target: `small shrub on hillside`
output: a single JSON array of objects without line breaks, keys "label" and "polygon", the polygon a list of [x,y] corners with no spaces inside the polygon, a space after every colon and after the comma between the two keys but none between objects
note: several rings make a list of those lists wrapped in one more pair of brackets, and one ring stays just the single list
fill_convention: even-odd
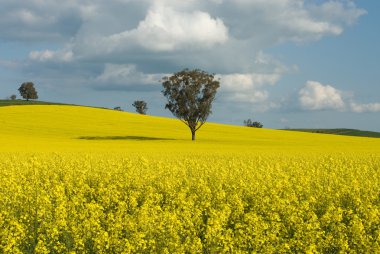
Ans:
[{"label": "small shrub on hillside", "polygon": [[257,121],[253,121],[250,119],[246,120],[244,120],[244,125],[248,127],[262,128],[263,126],[263,124]]}]

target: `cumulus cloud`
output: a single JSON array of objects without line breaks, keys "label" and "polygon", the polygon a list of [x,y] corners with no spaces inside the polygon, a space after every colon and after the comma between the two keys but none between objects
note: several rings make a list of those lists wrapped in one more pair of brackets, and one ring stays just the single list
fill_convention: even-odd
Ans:
[{"label": "cumulus cloud", "polygon": [[329,85],[324,85],[318,82],[314,81],[307,81],[306,85],[299,92],[299,101],[302,108],[308,110],[329,110],[327,109],[337,110],[341,111],[345,109],[345,103],[343,99],[343,93],[337,89]]},{"label": "cumulus cloud", "polygon": [[[45,42],[27,56],[33,72],[45,72],[41,76],[64,74],[71,78],[76,75],[78,80],[88,80],[88,84],[96,89],[129,89],[133,86],[149,87],[162,77],[161,73],[172,72],[185,67],[198,68],[217,73],[221,80],[221,96],[227,101],[272,105],[269,86],[274,86],[290,68],[263,52],[267,48],[283,42],[306,42],[320,39],[325,36],[336,36],[342,33],[346,27],[356,22],[366,11],[356,7],[353,1],[339,1],[331,0],[315,3],[304,0],[193,0],[184,1],[170,0],[83,0],[58,2],[58,0],[3,0],[0,12],[0,39],[27,42],[31,40]],[[345,107],[338,90],[319,84],[323,87],[307,86],[302,92],[301,105],[306,109],[318,110],[331,108],[341,110]],[[326,98],[334,94],[333,99]]]},{"label": "cumulus cloud", "polygon": [[243,92],[258,88],[264,85],[274,85],[280,78],[280,74],[276,73],[267,74],[257,73],[247,74],[236,73],[232,74],[219,75],[222,83],[222,89],[226,91],[236,91]]},{"label": "cumulus cloud", "polygon": [[351,102],[350,105],[351,111],[358,113],[368,112],[372,112],[372,113],[376,112],[380,112],[380,103],[376,103],[360,104],[353,102]]},{"label": "cumulus cloud", "polygon": [[137,70],[136,66],[132,64],[115,64],[107,63],[102,73],[94,80],[98,83],[97,87],[98,89],[115,90],[130,90],[131,88],[135,89],[137,85],[138,86],[158,86],[161,79],[166,74],[147,74]]},{"label": "cumulus cloud", "polygon": [[308,81],[304,87],[298,92],[299,98],[299,102],[302,109],[307,110],[329,110],[348,111],[358,113],[370,112],[374,113],[376,112],[380,112],[380,103],[365,103],[363,104],[354,102],[354,94],[350,92],[345,91],[341,91],[337,89],[330,85],[324,85],[318,82],[314,81]]},{"label": "cumulus cloud", "polygon": [[[228,11],[224,11],[225,23],[230,27],[231,34],[237,38],[246,39],[250,39],[254,42],[261,45],[280,43],[285,41],[302,42],[316,40],[327,35],[338,35],[342,33],[345,26],[353,23],[362,15],[366,13],[364,10],[358,8],[350,1],[346,1],[335,3],[338,1],[327,1],[321,4],[313,4],[312,1],[294,0],[273,0],[269,1],[255,0],[225,0],[223,4],[229,7]],[[241,21],[236,22],[235,16],[241,17]],[[331,6],[326,4],[331,2]]]},{"label": "cumulus cloud", "polygon": [[[127,32],[126,37],[130,36],[135,37],[139,44],[148,49],[159,51],[170,51],[185,48],[197,48],[210,47],[216,44],[221,44],[227,41],[228,37],[228,29],[220,18],[212,18],[209,13],[201,11],[197,11],[189,13],[178,11],[169,7],[159,7],[148,11],[146,18],[138,25],[137,29]],[[119,35],[113,35],[112,37]]]},{"label": "cumulus cloud", "polygon": [[251,91],[248,93],[244,93],[238,92],[234,93],[230,96],[225,99],[228,101],[230,101],[244,103],[254,103],[254,104],[266,101],[268,99],[268,95],[269,96],[267,91],[262,91],[258,90],[260,91]]},{"label": "cumulus cloud", "polygon": [[221,19],[217,18],[212,18],[209,13],[200,11],[191,12],[189,13],[176,10],[170,7],[161,6],[149,10],[145,19],[140,22],[137,28],[113,34],[107,37],[102,38],[101,44],[96,46],[107,47],[108,49],[127,50],[131,45],[143,47],[148,50],[157,51],[169,51],[185,49],[200,48],[208,48],[216,44],[222,44],[228,40],[228,30]]},{"label": "cumulus cloud", "polygon": [[73,52],[70,50],[62,50],[56,51],[48,50],[45,50],[41,51],[33,51],[29,53],[29,59],[33,61],[46,62],[50,61],[65,62],[69,62],[74,59],[73,58]]},{"label": "cumulus cloud", "polygon": [[66,1],[60,2],[53,0],[32,0],[28,1],[16,0],[2,0],[0,14],[0,38],[4,40],[39,41],[64,41],[73,36],[78,32],[86,16],[93,5],[88,1]]},{"label": "cumulus cloud", "polygon": [[[175,51],[185,54],[189,51],[209,49],[214,46],[223,44],[229,40],[228,29],[221,18],[211,16],[206,10],[200,10],[192,8],[185,8],[180,4],[173,2],[170,6],[170,1],[159,1],[145,4],[132,0],[120,3],[119,9],[128,8],[125,13],[117,9],[115,2],[108,7],[103,1],[96,1],[93,6],[82,5],[80,13],[75,17],[81,19],[81,25],[76,29],[77,33],[69,38],[63,49],[53,51],[49,49],[31,52],[30,59],[39,61],[58,60],[55,58],[62,58],[62,51],[74,52],[78,59],[99,59],[111,61],[116,56],[120,58],[120,54],[140,55],[154,54],[154,52],[170,52]],[[35,36],[41,38],[41,34],[35,31]],[[62,29],[56,29],[56,33],[63,33]],[[147,7],[144,18],[142,9]],[[136,14],[128,9],[137,9]],[[186,6],[191,5],[188,1]],[[41,20],[47,19],[42,16]],[[30,29],[30,34],[34,29]]]},{"label": "cumulus cloud", "polygon": [[[269,106],[268,97],[269,99],[269,93],[264,87],[268,85],[273,85],[279,80],[281,75],[277,73],[266,74],[258,73],[243,74],[241,73],[232,73],[234,74],[219,75],[216,77],[220,78],[221,84],[220,92],[224,95],[221,96],[227,101],[235,102],[240,103],[245,103],[256,104],[261,103],[264,107],[264,103]],[[267,106],[266,109],[270,109]]]},{"label": "cumulus cloud", "polygon": [[318,6],[319,5],[312,5],[310,8],[310,13],[314,16],[316,16],[334,23],[352,25],[357,21],[360,16],[367,14],[366,10],[356,8],[356,7],[353,1],[347,1],[343,2],[339,1],[327,1]]},{"label": "cumulus cloud", "polygon": [[247,103],[252,104],[256,110],[263,111],[279,107],[279,104],[272,101],[271,102],[269,88],[276,85],[284,74],[292,71],[294,67],[289,68],[273,57],[264,53],[265,52],[260,51],[252,61],[250,72],[235,72],[217,75],[221,83],[220,91],[222,100],[238,103]]},{"label": "cumulus cloud", "polygon": [[301,42],[315,40],[327,35],[340,35],[345,27],[355,22],[365,11],[356,7],[352,1],[339,2],[335,1],[328,1],[321,4],[311,4],[302,0],[272,0],[268,1],[256,0],[196,0],[184,1],[162,0],[143,0],[106,1],[102,0],[92,1],[87,0],[69,1],[57,4],[55,0],[33,0],[21,5],[19,0],[12,1],[6,0],[0,16],[7,16],[0,20],[0,26],[1,36],[10,38],[23,36],[28,39],[43,39],[48,36],[53,37],[65,38],[70,41],[72,49],[76,54],[104,58],[104,55],[115,53],[135,54],[137,46],[147,50],[159,52],[182,51],[181,55],[194,49],[212,49],[216,45],[222,45],[221,53],[231,50],[243,58],[245,56],[236,50],[247,50],[241,45],[247,43],[255,53],[263,48],[286,41]]}]

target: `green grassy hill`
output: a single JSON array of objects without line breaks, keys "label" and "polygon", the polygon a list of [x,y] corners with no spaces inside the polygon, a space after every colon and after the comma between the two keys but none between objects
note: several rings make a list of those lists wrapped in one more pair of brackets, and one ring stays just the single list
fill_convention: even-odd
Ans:
[{"label": "green grassy hill", "polygon": [[0,107],[2,106],[6,106],[23,105],[71,105],[69,104],[59,103],[53,102],[49,102],[33,100],[25,101],[27,100],[16,99],[18,100],[0,100]]},{"label": "green grassy hill", "polygon": [[112,109],[110,108],[101,107],[82,105],[76,104],[72,104],[55,102],[51,102],[35,100],[30,100],[28,101],[20,99],[15,99],[17,100],[0,100],[0,107],[5,106],[17,106],[21,105],[25,106],[34,105],[57,105],[76,106],[85,107],[103,109]]},{"label": "green grassy hill", "polygon": [[293,131],[307,132],[311,133],[328,134],[341,135],[350,136],[369,137],[380,138],[380,132],[365,131],[354,129],[336,128],[338,129],[288,129],[286,130]]}]

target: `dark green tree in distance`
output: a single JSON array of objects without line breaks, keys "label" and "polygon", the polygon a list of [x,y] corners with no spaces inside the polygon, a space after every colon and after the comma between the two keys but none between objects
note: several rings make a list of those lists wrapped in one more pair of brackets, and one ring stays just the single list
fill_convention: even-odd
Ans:
[{"label": "dark green tree in distance", "polygon": [[147,104],[145,101],[139,100],[137,100],[131,105],[135,107],[137,113],[145,115],[148,109]]},{"label": "dark green tree in distance", "polygon": [[244,120],[244,125],[248,127],[262,128],[263,126],[263,124],[259,122],[255,121],[253,121],[250,119],[246,120]]},{"label": "dark green tree in distance", "polygon": [[24,82],[20,87],[18,90],[19,91],[21,96],[28,101],[30,100],[28,99],[38,99],[37,91],[36,90],[33,82]]},{"label": "dark green tree in distance", "polygon": [[16,100],[17,96],[14,94],[13,93],[10,97],[9,96],[10,100]]},{"label": "dark green tree in distance", "polygon": [[162,92],[168,101],[164,108],[171,110],[172,114],[188,126],[191,132],[193,142],[195,139],[195,133],[206,121],[211,112],[212,104],[215,99],[216,92],[220,85],[220,81],[215,79],[214,74],[210,74],[204,71],[197,69],[193,70],[185,69],[176,73],[169,77],[163,77],[162,82],[163,88]]}]

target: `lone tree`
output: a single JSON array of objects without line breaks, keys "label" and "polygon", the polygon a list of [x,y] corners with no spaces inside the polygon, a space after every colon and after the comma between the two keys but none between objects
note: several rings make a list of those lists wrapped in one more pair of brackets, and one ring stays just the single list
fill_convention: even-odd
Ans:
[{"label": "lone tree", "polygon": [[256,121],[253,121],[250,119],[246,120],[244,120],[244,125],[248,127],[262,128],[263,127],[263,123],[262,125],[261,123]]},{"label": "lone tree", "polygon": [[131,105],[134,106],[136,109],[136,113],[137,111],[140,115],[141,114],[145,115],[148,108],[147,105],[148,104],[144,101],[136,100],[138,101],[136,101]]},{"label": "lone tree", "polygon": [[13,93],[10,97],[9,96],[10,100],[16,100],[17,96],[14,94]]},{"label": "lone tree", "polygon": [[210,74],[204,71],[197,69],[193,70],[185,69],[176,73],[169,77],[164,77],[162,80],[163,90],[162,92],[168,101],[165,107],[171,111],[173,115],[179,119],[189,127],[191,131],[193,142],[195,139],[195,133],[206,121],[208,117],[211,113],[212,103],[214,101],[217,90],[219,88],[220,84],[219,80],[214,80],[214,74]]},{"label": "lone tree", "polygon": [[37,92],[34,86],[33,82],[24,82],[20,87],[18,90],[19,90],[21,96],[28,101],[30,99],[38,99],[38,97]]}]

